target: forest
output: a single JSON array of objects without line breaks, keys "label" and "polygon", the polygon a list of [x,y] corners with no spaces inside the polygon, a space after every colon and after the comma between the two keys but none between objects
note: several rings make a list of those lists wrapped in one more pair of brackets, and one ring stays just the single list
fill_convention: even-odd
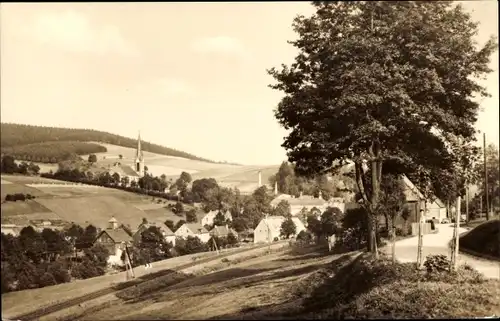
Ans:
[{"label": "forest", "polygon": [[[133,148],[137,147],[137,139],[125,137],[105,132],[88,129],[60,128],[6,123],[1,123],[1,133],[0,142],[2,154],[16,155],[15,159],[26,160],[31,160],[22,157],[32,157],[42,158],[41,162],[47,162],[54,163],[62,160],[55,154],[57,150],[63,150],[63,153],[68,153],[84,154],[102,152],[107,150],[101,146],[97,151],[97,144],[91,144],[87,142],[100,142],[124,147]],[[141,146],[144,151],[170,156],[181,157],[193,160],[212,162],[212,161],[181,151],[144,141],[143,140]]]}]

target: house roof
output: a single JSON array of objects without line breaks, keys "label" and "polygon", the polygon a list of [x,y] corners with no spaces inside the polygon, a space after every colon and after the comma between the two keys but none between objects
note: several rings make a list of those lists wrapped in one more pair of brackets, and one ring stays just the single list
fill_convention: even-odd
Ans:
[{"label": "house roof", "polygon": [[200,224],[202,223],[185,223],[184,225],[195,234],[199,234],[210,233]]},{"label": "house roof", "polygon": [[125,165],[120,165],[119,167],[123,172],[124,174],[128,176],[139,177],[139,175],[135,172],[131,166]]},{"label": "house roof", "polygon": [[291,197],[292,196],[286,194],[282,194],[271,201],[271,205],[273,206],[277,206],[278,205],[280,201],[285,200],[292,206],[323,206],[327,204],[328,204],[328,202],[321,198],[314,198],[313,196],[305,195],[301,196],[297,198]]},{"label": "house roof", "polygon": [[103,230],[99,236],[103,233],[104,233],[108,234],[111,239],[116,243],[129,242],[133,241],[132,240],[131,236],[122,228],[119,228],[115,229],[109,229]]},{"label": "house roof", "polygon": [[438,198],[436,198],[434,202],[440,207],[443,208],[447,206]]},{"label": "house roof", "polygon": [[157,224],[153,222],[154,223],[141,223],[138,227],[137,231],[135,233],[141,229],[143,227],[146,229],[152,226],[158,227],[163,234],[167,236],[175,235],[169,227],[164,224]]},{"label": "house roof", "polygon": [[402,179],[407,188],[405,192],[406,197],[407,201],[417,201],[418,199],[422,200],[425,199],[424,195],[420,192],[418,188],[411,182],[405,174],[402,174]]},{"label": "house roof", "polygon": [[[267,224],[268,224],[270,229],[273,230],[280,230],[281,228],[282,223],[286,220],[284,216],[268,216],[267,220]],[[300,229],[305,229],[305,226],[301,220],[297,217],[292,217],[292,220],[297,228]],[[261,220],[265,222],[266,219]]]},{"label": "house roof", "polygon": [[226,226],[215,226],[210,232],[211,235],[222,236],[226,236],[230,233],[233,233],[234,235],[238,235],[237,234],[233,229],[229,228]]}]

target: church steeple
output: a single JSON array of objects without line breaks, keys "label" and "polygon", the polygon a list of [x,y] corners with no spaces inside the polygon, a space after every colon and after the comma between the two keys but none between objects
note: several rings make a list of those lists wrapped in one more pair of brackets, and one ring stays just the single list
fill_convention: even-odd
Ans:
[{"label": "church steeple", "polygon": [[140,131],[139,131],[137,144],[137,148],[135,162],[135,169],[137,173],[138,173],[140,177],[144,176],[144,160],[143,153],[141,147],[141,140]]}]

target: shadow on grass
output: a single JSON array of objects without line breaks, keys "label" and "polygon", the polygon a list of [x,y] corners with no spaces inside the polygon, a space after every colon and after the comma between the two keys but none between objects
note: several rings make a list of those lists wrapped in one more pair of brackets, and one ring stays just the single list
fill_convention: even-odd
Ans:
[{"label": "shadow on grass", "polygon": [[[296,293],[296,298],[277,304],[272,304],[255,307],[246,307],[235,313],[227,314],[215,317],[210,319],[217,320],[221,319],[224,320],[232,319],[249,320],[257,319],[276,320],[289,320],[296,319],[299,315],[307,312],[302,305],[304,302],[303,298],[309,295],[307,289],[294,289]],[[353,261],[352,252],[341,256],[329,263],[325,264],[313,265],[294,269],[273,275],[268,278],[260,278],[258,283],[262,283],[269,282],[275,279],[285,278],[291,276],[297,276],[309,273],[315,271],[322,271],[322,268],[326,268],[330,274],[336,275],[340,271],[345,272],[340,274],[340,278],[345,277],[349,268],[345,268],[347,264]],[[311,301],[320,293],[325,291],[325,283],[318,288],[314,288]],[[331,281],[327,284],[331,287]],[[337,280],[337,277],[330,281]],[[314,283],[309,285],[314,287]],[[329,288],[327,291],[331,291]]]}]

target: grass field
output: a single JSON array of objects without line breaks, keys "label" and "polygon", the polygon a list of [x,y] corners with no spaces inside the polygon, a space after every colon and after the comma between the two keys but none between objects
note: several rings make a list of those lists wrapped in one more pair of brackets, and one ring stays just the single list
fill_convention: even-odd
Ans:
[{"label": "grass field", "polygon": [[[168,204],[159,204],[153,201],[151,197],[109,188],[86,185],[79,185],[37,177],[29,177],[6,175],[2,175],[2,199],[7,194],[20,193],[36,195],[36,199],[23,202],[5,202],[1,204],[2,224],[16,224],[23,225],[28,224],[29,220],[42,219],[60,219],[70,222],[74,222],[83,226],[90,224],[103,228],[107,226],[108,221],[113,215],[120,223],[129,224],[133,229],[141,223],[143,216],[151,222],[163,223],[172,213],[163,207]],[[28,186],[22,183],[35,185]],[[52,185],[53,181],[57,185]]]},{"label": "grass field", "polygon": [[[279,165],[264,166],[246,165],[238,165],[211,163],[199,161],[144,152],[145,164],[148,168],[149,172],[156,176],[164,175],[175,180],[184,171],[190,173],[194,179],[207,178],[215,178],[221,185],[231,187],[237,187],[243,192],[251,192],[258,187],[258,171],[262,170],[262,183],[267,185],[269,177],[278,171]],[[98,158],[97,166],[107,166],[119,162],[123,165],[133,165],[135,158],[136,149],[122,147],[108,144],[100,144],[107,148],[108,152],[96,154]],[[82,158],[86,159],[89,155],[83,155]],[[119,155],[124,157],[120,160]]]}]

